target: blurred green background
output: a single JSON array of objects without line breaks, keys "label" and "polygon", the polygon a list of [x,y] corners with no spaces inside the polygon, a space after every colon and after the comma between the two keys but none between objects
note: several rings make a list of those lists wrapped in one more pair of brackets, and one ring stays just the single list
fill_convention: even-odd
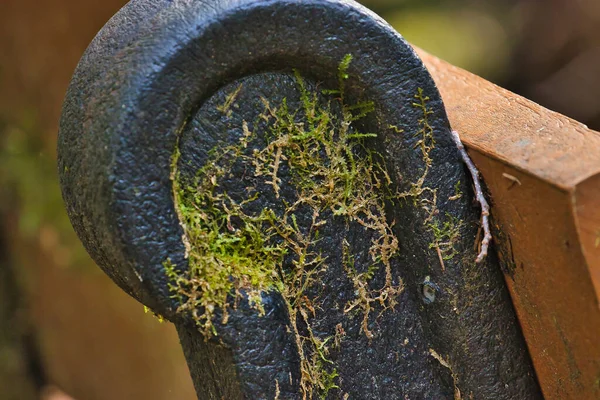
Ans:
[{"label": "blurred green background", "polygon": [[[40,398],[60,400],[59,387],[78,400],[161,399],[194,399],[193,389],[172,327],[144,314],[143,307],[122,293],[100,272],[81,247],[64,212],[56,175],[55,160],[56,134],[62,99],[77,61],[96,32],[124,4],[125,0],[0,0],[0,394],[0,398],[26,400]],[[443,59],[584,123],[597,130],[600,126],[600,0],[365,0],[364,4],[384,17],[412,43]]]}]

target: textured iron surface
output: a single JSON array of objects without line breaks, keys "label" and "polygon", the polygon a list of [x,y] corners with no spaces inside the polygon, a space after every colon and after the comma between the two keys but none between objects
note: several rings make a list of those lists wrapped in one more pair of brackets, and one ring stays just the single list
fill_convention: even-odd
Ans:
[{"label": "textured iron surface", "polygon": [[[449,133],[449,126],[443,104],[427,70],[406,42],[381,19],[355,3],[347,1],[181,1],[139,0],[130,2],[103,29],[86,52],[74,76],[65,101],[59,139],[59,170],[64,199],[73,225],[95,261],[126,292],[176,324],[200,399],[272,398],[301,399],[298,353],[289,329],[289,316],[278,292],[264,293],[266,315],[261,317],[243,301],[225,325],[217,325],[218,339],[206,342],[190,320],[176,313],[177,303],[172,297],[162,262],[168,259],[181,268],[187,264],[181,228],[174,208],[170,175],[172,156],[179,142],[181,169],[191,177],[206,161],[206,153],[219,141],[226,141],[243,122],[257,119],[259,94],[276,103],[284,100],[297,104],[300,96],[289,71],[298,69],[312,89],[336,86],[339,61],[349,54],[354,57],[348,71],[347,96],[356,100],[367,99],[375,102],[375,112],[360,123],[364,131],[378,133],[371,145],[383,154],[396,186],[406,189],[423,173],[423,158],[415,135],[423,112],[412,106],[419,88],[428,96],[429,118],[435,141],[427,184],[437,190],[437,216],[450,215],[462,221],[456,256],[441,265],[422,211],[406,204],[389,206],[401,248],[393,270],[395,281],[403,280],[405,288],[395,309],[370,318],[373,340],[360,333],[361,319],[344,314],[339,305],[352,299],[354,288],[344,275],[339,250],[344,239],[363,248],[371,239],[333,223],[323,237],[333,266],[322,279],[323,291],[311,294],[324,312],[315,317],[316,334],[325,340],[341,323],[346,334],[342,347],[330,355],[339,372],[338,387],[329,392],[329,398],[372,399],[420,399],[461,398],[488,399],[535,399],[540,397],[527,353],[496,259],[492,256],[480,265],[474,264],[478,211],[472,204],[469,180]],[[214,109],[240,82],[244,85],[230,119],[225,121]],[[235,178],[226,183],[233,190],[245,182]],[[435,290],[435,300],[423,296],[424,288]],[[454,200],[457,183],[464,196]],[[376,275],[371,285],[380,285],[383,277]]]}]

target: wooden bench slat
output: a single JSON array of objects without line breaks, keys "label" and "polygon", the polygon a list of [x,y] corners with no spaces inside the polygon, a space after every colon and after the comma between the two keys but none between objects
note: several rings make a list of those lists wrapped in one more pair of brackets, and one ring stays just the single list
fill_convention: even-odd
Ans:
[{"label": "wooden bench slat", "polygon": [[545,399],[596,399],[600,397],[600,309],[598,305],[600,288],[600,134],[569,118],[545,108],[417,49],[439,88],[453,128],[459,131],[462,139],[482,175],[490,194],[493,220],[496,230],[495,239],[509,288],[534,364]]}]

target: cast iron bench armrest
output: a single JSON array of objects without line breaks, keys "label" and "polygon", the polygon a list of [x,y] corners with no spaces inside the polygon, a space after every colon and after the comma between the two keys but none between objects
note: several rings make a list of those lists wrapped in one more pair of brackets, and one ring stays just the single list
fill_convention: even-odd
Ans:
[{"label": "cast iron bench armrest", "polygon": [[[66,97],[59,139],[59,170],[66,207],[77,233],[96,262],[126,292],[176,325],[199,399],[416,398],[537,399],[541,396],[513,307],[514,302],[545,396],[595,398],[599,344],[594,341],[598,316],[593,270],[598,268],[598,207],[598,134],[422,53],[425,66],[409,45],[380,18],[351,0],[229,0],[195,1],[133,0],[106,25],[83,56]],[[482,263],[476,262],[480,211],[474,202],[470,179],[450,132],[450,122],[462,137],[490,190],[500,262],[493,250]],[[512,303],[500,272],[501,267],[513,297]],[[557,284],[570,296],[559,296]]]}]

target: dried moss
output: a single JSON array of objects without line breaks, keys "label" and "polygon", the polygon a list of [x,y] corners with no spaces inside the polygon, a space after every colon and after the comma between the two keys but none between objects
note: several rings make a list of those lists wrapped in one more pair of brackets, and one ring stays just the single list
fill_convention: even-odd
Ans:
[{"label": "dried moss", "polygon": [[[217,334],[214,324],[217,309],[222,314],[222,323],[227,323],[229,309],[245,296],[260,315],[263,311],[262,295],[271,291],[280,292],[286,304],[301,364],[301,388],[304,398],[326,397],[332,389],[338,389],[338,373],[329,352],[340,347],[344,329],[340,326],[326,338],[313,332],[311,321],[321,310],[307,294],[329,267],[326,256],[318,249],[320,231],[335,220],[356,225],[369,232],[372,240],[369,250],[371,263],[358,270],[355,266],[355,250],[344,240],[341,251],[343,270],[355,289],[355,297],[344,306],[344,313],[362,313],[361,331],[371,340],[375,336],[369,328],[371,312],[377,307],[378,315],[394,307],[403,287],[402,280],[394,284],[390,263],[398,252],[398,240],[392,232],[393,224],[385,213],[386,201],[405,200],[425,211],[424,224],[433,237],[429,248],[436,250],[442,264],[456,255],[455,243],[459,240],[462,221],[448,214],[440,220],[437,204],[437,189],[426,184],[433,161],[430,153],[435,147],[434,131],[428,120],[433,112],[427,105],[428,98],[420,87],[411,104],[422,113],[414,136],[417,140],[414,146],[422,152],[423,168],[418,178],[403,193],[394,189],[382,156],[364,142],[377,134],[357,131],[354,123],[375,110],[372,102],[347,103],[345,88],[351,57],[347,56],[340,62],[338,89],[322,91],[322,95],[310,91],[299,73],[294,74],[302,105],[295,109],[289,107],[285,98],[279,105],[262,98],[263,109],[259,118],[267,126],[259,132],[253,131],[245,121],[239,128],[241,133],[236,143],[219,146],[211,150],[209,159],[199,171],[193,184],[182,183],[178,168],[179,150],[174,153],[172,163],[173,196],[184,234],[189,269],[182,273],[167,259],[164,264],[172,295],[180,305],[178,311],[190,315],[207,337]],[[246,188],[246,196],[230,195],[222,183],[233,167],[240,163],[268,188],[271,208],[264,208],[257,187]],[[228,119],[243,86],[239,85],[218,108]],[[373,279],[380,270],[386,279],[380,288],[373,288]],[[461,197],[459,181],[451,201]],[[295,198],[289,199],[289,187],[294,188]],[[390,126],[397,134],[404,134],[403,130]]]},{"label": "dried moss", "polygon": [[398,194],[398,198],[406,200],[411,199],[415,207],[419,207],[427,212],[426,224],[430,223],[434,216],[437,210],[437,189],[426,186],[425,182],[428,176],[432,164],[432,160],[430,154],[435,147],[435,140],[433,134],[433,129],[429,122],[429,116],[433,113],[426,104],[431,99],[425,95],[422,88],[418,88],[417,92],[414,96],[415,101],[412,102],[412,106],[418,109],[422,112],[422,117],[418,119],[419,129],[414,133],[414,137],[419,138],[413,147],[421,149],[424,166],[421,176],[414,182],[410,184],[410,189],[402,193]]},{"label": "dried moss", "polygon": [[[444,219],[440,219],[437,204],[437,195],[438,189],[427,186],[426,182],[432,165],[431,153],[436,144],[433,129],[429,122],[429,116],[434,112],[426,105],[430,98],[425,95],[422,88],[418,88],[417,92],[414,96],[413,107],[420,110],[423,115],[418,119],[419,129],[414,135],[418,140],[413,147],[421,149],[424,168],[420,177],[414,182],[410,184],[410,189],[397,195],[401,199],[407,200],[412,199],[413,206],[420,207],[426,214],[424,224],[433,236],[429,248],[436,250],[442,270],[446,269],[443,261],[452,259],[458,252],[454,246],[459,241],[463,222],[447,212]],[[447,199],[452,201],[462,198],[462,193],[459,180],[454,185],[455,193]]]},{"label": "dried moss", "polygon": [[[264,109],[260,117],[269,126],[261,135],[250,130],[246,122],[240,127],[242,134],[237,143],[213,149],[211,159],[199,170],[194,185],[182,184],[177,167],[180,156],[178,149],[174,154],[172,165],[173,192],[176,208],[184,231],[189,269],[181,274],[168,259],[164,264],[173,296],[180,302],[179,312],[188,313],[207,336],[216,333],[213,320],[217,309],[223,313],[223,323],[227,322],[228,308],[245,294],[258,313],[262,313],[261,294],[270,291],[280,291],[286,303],[301,362],[301,388],[305,398],[326,397],[331,389],[337,388],[337,370],[329,358],[331,336],[322,340],[313,333],[310,321],[318,310],[305,293],[329,267],[326,258],[318,251],[319,231],[333,219],[357,224],[372,233],[374,239],[369,250],[372,262],[367,272],[357,273],[351,265],[352,256],[350,246],[344,246],[346,272],[359,294],[346,305],[346,312],[358,307],[364,313],[362,331],[370,338],[374,337],[368,328],[369,314],[375,302],[384,310],[394,307],[398,295],[403,289],[402,283],[393,284],[390,262],[398,252],[398,243],[385,212],[385,195],[391,182],[382,158],[363,143],[376,134],[357,132],[351,125],[374,110],[373,102],[346,104],[344,87],[351,56],[346,56],[339,65],[339,89],[323,92],[330,98],[325,104],[318,94],[310,91],[298,72],[295,76],[302,106],[298,109],[289,109],[286,101],[276,105],[262,98]],[[251,187],[245,199],[234,199],[219,185],[236,162],[252,167],[253,174],[272,189],[272,195],[278,202],[276,210],[251,206],[261,198]],[[370,289],[369,280],[378,269],[385,270],[385,284],[379,289]],[[283,184],[293,186],[297,197],[292,204],[279,196]],[[226,99],[221,111],[228,116],[239,88]],[[249,142],[260,136],[267,140],[265,147],[249,150]],[[312,215],[312,221],[298,224],[299,215]],[[281,173],[283,166],[288,173],[284,183]],[[331,111],[335,106],[341,113]]]},{"label": "dried moss", "polygon": [[[431,248],[437,251],[441,264],[456,254],[454,245],[459,238],[462,222],[450,215],[440,221],[437,206],[437,188],[428,187],[426,183],[432,163],[431,152],[436,145],[429,119],[432,112],[427,105],[428,98],[420,87],[411,104],[422,112],[414,138],[423,158],[423,170],[406,192],[399,192],[394,189],[383,158],[364,142],[377,134],[358,132],[353,124],[375,110],[372,102],[346,104],[345,87],[351,55],[340,62],[338,89],[322,91],[330,99],[326,102],[309,90],[300,74],[294,73],[302,107],[290,109],[285,99],[279,104],[272,104],[263,97],[260,118],[268,128],[254,133],[244,121],[238,143],[212,148],[210,159],[198,172],[194,185],[183,184],[178,172],[179,150],[174,153],[172,165],[173,194],[180,221],[184,229],[189,269],[182,274],[168,259],[164,264],[173,297],[179,301],[179,311],[190,315],[207,337],[216,333],[214,322],[217,309],[221,311],[223,324],[227,322],[229,308],[245,295],[259,314],[263,312],[262,295],[270,290],[281,293],[287,307],[301,365],[301,388],[304,398],[326,398],[331,389],[338,389],[338,371],[329,357],[331,349],[340,349],[343,330],[340,325],[326,339],[314,334],[310,323],[320,308],[306,294],[328,268],[327,259],[318,249],[320,231],[333,220],[345,221],[346,225],[357,224],[369,232],[373,238],[369,251],[372,263],[358,271],[354,264],[354,250],[346,240],[342,247],[343,270],[355,289],[355,297],[344,306],[344,313],[362,312],[361,331],[370,339],[375,338],[369,327],[371,312],[377,307],[380,314],[394,307],[403,287],[402,280],[394,285],[390,261],[397,255],[398,243],[385,210],[385,201],[408,200],[425,212],[425,225],[432,235]],[[272,208],[252,207],[262,197],[255,188],[248,188],[245,198],[230,196],[220,184],[236,163],[242,163],[269,188],[276,204]],[[228,118],[242,87],[238,86],[218,109]],[[294,202],[281,196],[283,184],[292,186],[296,194]],[[380,288],[373,288],[373,277],[382,270],[386,281]],[[458,182],[452,201],[462,196]],[[310,215],[310,221],[298,222],[299,217]],[[403,130],[390,126],[397,134],[404,134]],[[263,145],[256,148],[257,137]]]},{"label": "dried moss", "polygon": [[434,241],[430,243],[429,248],[439,250],[443,260],[451,260],[459,251],[454,247],[460,237],[460,232],[462,225],[462,221],[456,217],[449,214],[447,214],[444,222],[435,219],[427,225],[433,233],[434,237]]}]

